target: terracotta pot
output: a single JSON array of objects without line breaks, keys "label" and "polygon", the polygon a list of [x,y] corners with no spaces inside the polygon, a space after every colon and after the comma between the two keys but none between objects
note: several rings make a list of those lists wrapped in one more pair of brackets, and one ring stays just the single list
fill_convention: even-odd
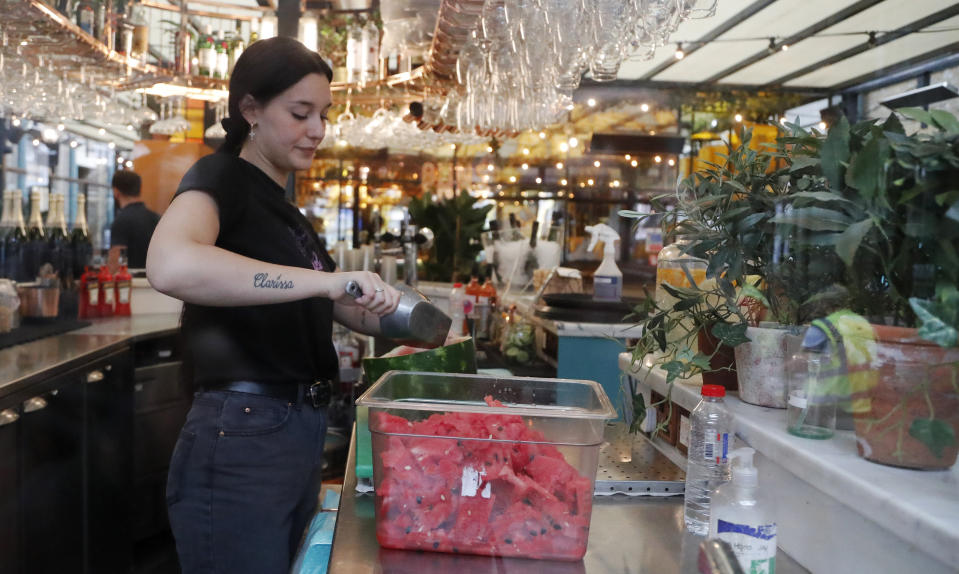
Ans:
[{"label": "terracotta pot", "polygon": [[787,338],[790,333],[787,329],[747,327],[746,334],[750,341],[735,347],[735,360],[739,391],[739,398],[745,402],[759,406],[786,409],[786,380]]},{"label": "terracotta pot", "polygon": [[956,382],[959,377],[959,347],[944,348],[919,338],[916,329],[873,325],[876,341],[874,357],[866,370],[866,388],[853,392],[852,399],[864,405],[855,413],[855,427],[859,454],[868,460],[889,465],[922,469],[946,469],[954,464],[959,453],[959,445],[955,439],[951,445],[939,444],[939,453],[911,433],[918,421],[940,421],[951,427],[954,437],[959,437],[959,389]]},{"label": "terracotta pot", "polygon": [[725,387],[727,391],[735,391],[739,389],[737,378],[735,356],[734,349],[724,345],[720,345],[718,351],[713,355],[719,341],[709,333],[707,329],[701,329],[698,334],[698,340],[699,352],[711,357],[710,366],[713,372],[702,373],[703,384],[716,384]]}]

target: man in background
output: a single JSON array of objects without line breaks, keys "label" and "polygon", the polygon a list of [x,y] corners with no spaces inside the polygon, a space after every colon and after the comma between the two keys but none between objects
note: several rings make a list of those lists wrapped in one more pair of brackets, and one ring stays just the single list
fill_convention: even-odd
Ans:
[{"label": "man in background", "polygon": [[145,268],[147,250],[154,230],[159,220],[159,215],[148,209],[140,198],[141,177],[133,171],[124,170],[115,172],[112,181],[113,195],[119,208],[115,215],[111,228],[111,246],[108,257],[108,263],[113,273],[119,267],[121,254],[125,249],[128,268]]}]

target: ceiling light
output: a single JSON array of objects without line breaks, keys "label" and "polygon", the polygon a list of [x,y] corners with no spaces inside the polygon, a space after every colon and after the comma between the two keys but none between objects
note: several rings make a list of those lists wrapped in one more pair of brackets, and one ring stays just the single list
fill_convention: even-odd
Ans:
[{"label": "ceiling light", "polygon": [[537,184],[541,184],[542,183],[542,179],[541,177],[537,177],[535,180]]},{"label": "ceiling light", "polygon": [[591,178],[587,180],[587,184],[590,186],[593,186],[594,184],[594,180]]},{"label": "ceiling light", "polygon": [[106,130],[103,128],[99,128],[98,130],[98,134],[101,135],[101,136],[106,134]]},{"label": "ceiling light", "polygon": [[511,183],[515,183],[516,182],[516,178],[515,176],[511,176],[510,175],[509,180]]},{"label": "ceiling light", "polygon": [[661,156],[658,155],[654,157],[654,161],[657,163],[661,163],[662,159]]},{"label": "ceiling light", "polygon": [[568,180],[564,178],[560,180],[560,184],[564,186],[565,186],[568,184]]},{"label": "ceiling light", "polygon": [[638,164],[637,160],[632,160],[631,162],[631,166],[633,167],[637,167],[638,165]]},{"label": "ceiling light", "polygon": [[69,144],[71,148],[77,148],[79,144],[76,140],[72,140]]},{"label": "ceiling light", "polygon": [[625,160],[629,161],[631,159],[631,155],[629,154],[625,154]]},{"label": "ceiling light", "polygon": [[789,50],[789,45],[787,44],[783,44],[780,49],[784,52]]},{"label": "ceiling light", "polygon": [[614,180],[611,182],[611,186],[614,187],[619,187],[620,183],[619,180]]},{"label": "ceiling light", "polygon": [[712,128],[713,127],[714,128],[718,126],[718,121],[717,119],[713,119],[710,124]]},{"label": "ceiling light", "polygon": [[565,153],[569,151],[569,144],[568,146],[567,142],[562,142],[560,145],[560,150]]},{"label": "ceiling light", "polygon": [[737,123],[739,123],[743,121],[743,117],[741,114],[737,113],[738,114],[735,114],[734,118]]},{"label": "ceiling light", "polygon": [[685,57],[685,53],[682,48],[682,44],[680,43],[679,43],[674,54],[675,59],[680,60],[681,60]]},{"label": "ceiling light", "polygon": [[668,165],[671,166],[675,166],[675,160],[673,159],[669,159],[668,161]]},{"label": "ceiling light", "polygon": [[21,124],[21,120],[18,118],[14,118],[12,121],[12,125],[15,127],[19,127]]},{"label": "ceiling light", "polygon": [[488,175],[484,175],[483,177],[483,181],[488,183],[490,180],[490,176]]},{"label": "ceiling light", "polygon": [[491,146],[487,146],[486,150],[488,154],[489,153],[493,152],[493,148]]},{"label": "ceiling light", "polygon": [[32,141],[33,146],[39,146],[40,142],[40,140],[35,138]]},{"label": "ceiling light", "polygon": [[594,161],[593,166],[597,168],[601,167],[601,163],[599,160],[595,160],[597,161]]},{"label": "ceiling light", "polygon": [[570,148],[574,148],[578,146],[578,138],[574,137],[570,137],[568,141],[568,144]]},{"label": "ceiling light", "polygon": [[589,98],[587,101],[587,105],[590,107],[595,107],[596,105],[596,100],[593,98]]},{"label": "ceiling light", "polygon": [[654,130],[650,130],[650,135],[656,135],[656,131]]},{"label": "ceiling light", "polygon": [[648,112],[650,108],[650,106],[646,103],[642,103],[644,104],[641,104],[640,108],[642,112]]},{"label": "ceiling light", "polygon": [[63,123],[59,123],[56,127],[57,130],[62,132],[63,131],[65,130],[65,126]]},{"label": "ceiling light", "polygon": [[128,169],[132,169],[134,166],[134,164],[132,160],[127,160],[125,164],[125,165]]},{"label": "ceiling light", "polygon": [[488,171],[492,171],[494,170],[494,166],[491,162],[490,164],[488,164],[487,169]]},{"label": "ceiling light", "polygon": [[116,148],[116,146],[115,142],[109,142],[108,144],[108,148],[112,150]]},{"label": "ceiling light", "polygon": [[56,129],[49,127],[45,127],[41,132],[41,137],[43,141],[48,143],[52,143],[56,142],[59,138],[59,133]]},{"label": "ceiling light", "polygon": [[544,131],[542,131],[538,134],[540,139],[546,139],[547,135]]},{"label": "ceiling light", "polygon": [[523,155],[529,155],[530,153],[530,152],[529,148],[523,148],[522,151]]},{"label": "ceiling light", "polygon": [[561,162],[557,162],[555,165],[555,166],[557,170],[561,170],[564,168],[564,164]]}]

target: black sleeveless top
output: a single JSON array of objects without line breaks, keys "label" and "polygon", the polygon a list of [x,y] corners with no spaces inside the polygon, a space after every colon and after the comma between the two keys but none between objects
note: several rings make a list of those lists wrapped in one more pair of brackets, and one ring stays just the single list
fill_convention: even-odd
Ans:
[{"label": "black sleeveless top", "polygon": [[[180,330],[186,343],[188,375],[196,386],[229,381],[251,381],[270,384],[311,382],[320,378],[334,378],[338,370],[338,363],[332,340],[333,301],[318,297],[293,302],[239,307],[214,307],[185,303]],[[227,152],[218,152],[199,159],[183,177],[176,194],[191,190],[205,191],[217,202],[220,229],[215,246],[264,262],[332,272],[336,265],[319,241],[313,229],[297,208],[285,199],[284,189],[253,164]]]}]

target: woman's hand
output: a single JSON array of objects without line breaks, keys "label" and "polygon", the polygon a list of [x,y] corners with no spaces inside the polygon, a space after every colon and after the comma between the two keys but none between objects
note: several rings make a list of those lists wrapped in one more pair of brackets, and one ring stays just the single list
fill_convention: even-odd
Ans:
[{"label": "woman's hand", "polygon": [[[381,316],[391,313],[396,310],[400,297],[400,292],[384,282],[378,274],[364,271],[355,272],[339,272],[330,274],[333,284],[329,292],[328,297],[337,303],[348,305],[357,305],[376,315]],[[355,299],[347,293],[346,288],[350,281],[355,281],[364,295]]]}]

